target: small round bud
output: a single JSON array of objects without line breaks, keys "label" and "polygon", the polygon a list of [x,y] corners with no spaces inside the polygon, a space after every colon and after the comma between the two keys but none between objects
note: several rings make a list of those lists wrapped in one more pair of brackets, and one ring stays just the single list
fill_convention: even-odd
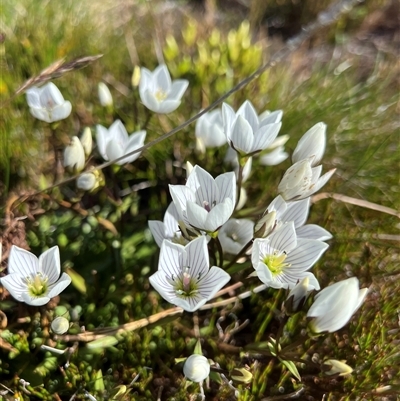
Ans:
[{"label": "small round bud", "polygon": [[201,382],[206,379],[209,375],[210,371],[210,365],[206,357],[202,355],[194,354],[188,357],[184,365],[183,370],[185,377],[190,380],[197,383]]},{"label": "small round bud", "polygon": [[51,324],[51,328],[53,332],[59,335],[61,335],[67,332],[69,328],[69,322],[66,318],[59,316],[53,320]]}]

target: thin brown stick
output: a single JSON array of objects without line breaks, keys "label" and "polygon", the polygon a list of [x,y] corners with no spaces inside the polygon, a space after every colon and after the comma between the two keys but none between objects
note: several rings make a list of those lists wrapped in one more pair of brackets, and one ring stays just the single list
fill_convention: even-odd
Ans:
[{"label": "thin brown stick", "polygon": [[394,209],[364,200],[359,199],[351,197],[342,194],[323,192],[325,193],[320,193],[312,197],[312,204],[324,199],[332,199],[346,203],[361,207],[395,216],[400,218],[400,212]]}]

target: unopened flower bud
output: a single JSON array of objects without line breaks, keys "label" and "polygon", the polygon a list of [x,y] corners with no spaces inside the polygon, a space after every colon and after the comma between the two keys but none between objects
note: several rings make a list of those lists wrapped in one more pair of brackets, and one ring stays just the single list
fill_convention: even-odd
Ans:
[{"label": "unopened flower bud", "polygon": [[246,384],[250,383],[253,377],[252,373],[244,368],[236,368],[231,372],[230,377],[231,379],[237,382]]},{"label": "unopened flower bud", "polygon": [[315,290],[319,290],[320,287],[318,282],[314,275],[310,275],[305,277],[300,281],[298,283],[290,292],[284,304],[285,309],[287,314],[289,315],[294,313],[301,309],[307,299],[307,298],[311,291]]},{"label": "unopened flower bud", "polygon": [[53,332],[59,335],[61,335],[67,332],[69,328],[69,322],[66,318],[59,316],[54,319],[51,324],[51,328]]},{"label": "unopened flower bud", "polygon": [[329,359],[329,360],[324,361],[322,366],[321,368],[324,373],[328,375],[334,375],[345,376],[352,373],[353,369],[348,365],[345,362],[347,361],[341,361],[333,359]]},{"label": "unopened flower bud", "polygon": [[111,107],[113,104],[113,99],[110,91],[106,84],[102,83],[101,81],[98,85],[98,94],[100,102],[100,104],[104,107]]},{"label": "unopened flower bud", "polygon": [[65,148],[64,153],[64,166],[68,169],[73,172],[80,172],[84,168],[85,162],[85,155],[83,146],[78,137],[74,136],[71,140],[70,144]]},{"label": "unopened flower bud", "polygon": [[100,170],[95,170],[93,171],[81,174],[77,179],[76,184],[78,188],[83,190],[92,192],[96,189],[103,185],[103,176]]},{"label": "unopened flower bud", "polygon": [[194,382],[199,383],[206,379],[209,375],[210,371],[210,365],[206,357],[202,355],[194,354],[188,357],[184,365],[183,370],[185,377],[190,380]]},{"label": "unopened flower bud", "polygon": [[267,211],[258,222],[255,226],[254,229],[254,238],[264,238],[268,236],[272,231],[275,227],[276,223],[276,212],[274,211],[269,212]]},{"label": "unopened flower bud", "polygon": [[91,129],[88,127],[86,127],[83,132],[80,139],[82,145],[86,156],[87,157],[89,156],[92,150],[92,136]]}]

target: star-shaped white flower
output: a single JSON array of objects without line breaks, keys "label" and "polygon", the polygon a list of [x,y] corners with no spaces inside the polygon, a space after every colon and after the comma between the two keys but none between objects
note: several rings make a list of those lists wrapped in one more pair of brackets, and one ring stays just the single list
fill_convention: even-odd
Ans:
[{"label": "star-shaped white flower", "polygon": [[215,180],[207,171],[196,165],[190,174],[185,186],[181,185],[170,185],[170,192],[180,217],[186,225],[211,234],[218,230],[231,216],[234,210],[236,199],[236,180],[234,172],[225,173],[218,176]]},{"label": "star-shaped white flower", "polygon": [[276,111],[260,118],[257,114],[251,102],[245,101],[236,113],[229,104],[223,103],[222,110],[224,129],[228,142],[232,148],[244,155],[253,154],[269,147],[275,140],[280,130],[282,113],[281,111]]},{"label": "star-shaped white flower", "polygon": [[313,274],[307,272],[329,246],[321,241],[297,238],[293,221],[287,223],[266,238],[259,239],[255,239],[252,250],[252,263],[255,273],[263,283],[273,288],[287,288],[291,289],[301,280],[306,276],[310,276],[314,282]]},{"label": "star-shaped white flower", "polygon": [[[97,137],[97,143],[99,151],[104,160],[108,161],[117,159],[143,146],[146,135],[146,131],[140,131],[133,133],[129,137],[125,127],[120,120],[116,120],[108,129],[100,125],[96,125]],[[116,162],[116,164],[121,165],[135,161],[140,156],[140,152],[136,153]]]},{"label": "star-shaped white flower", "polygon": [[148,220],[149,227],[155,241],[160,248],[164,239],[184,245],[188,242],[182,235],[181,230],[179,226],[179,215],[176,208],[175,204],[171,202],[167,209],[165,213],[163,222],[154,220]]},{"label": "star-shaped white flower", "polygon": [[189,312],[194,312],[202,306],[216,294],[230,279],[230,275],[220,268],[215,266],[209,267],[209,258],[206,238],[203,236],[192,241],[185,246],[164,240],[161,247],[158,271],[149,278],[151,284],[160,294],[164,299],[171,303],[180,307]]},{"label": "star-shaped white flower", "polygon": [[28,105],[29,105],[31,114],[38,119],[50,123],[64,119],[70,115],[72,108],[71,103],[65,100],[56,85],[51,82],[39,88],[37,87],[32,87],[26,91],[26,97]]},{"label": "star-shaped white flower", "polygon": [[34,254],[16,246],[12,246],[8,264],[8,275],[0,279],[1,283],[10,293],[16,300],[32,305],[39,306],[48,303],[50,299],[56,296],[60,293],[70,284],[71,280],[70,276],[64,272],[60,277],[61,270],[60,265],[59,248],[55,246],[44,252],[38,259]]},{"label": "star-shaped white flower", "polygon": [[166,65],[160,65],[152,72],[145,68],[141,68],[141,76],[139,86],[139,93],[142,103],[151,111],[162,114],[167,114],[177,109],[181,102],[181,99],[188,86],[189,82],[183,79],[172,81]]}]

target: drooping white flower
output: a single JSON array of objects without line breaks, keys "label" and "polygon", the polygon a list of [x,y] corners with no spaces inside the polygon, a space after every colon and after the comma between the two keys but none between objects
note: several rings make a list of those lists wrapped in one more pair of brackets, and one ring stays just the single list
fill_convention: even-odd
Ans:
[{"label": "drooping white flower", "polygon": [[149,278],[151,284],[160,294],[167,301],[182,308],[188,312],[192,312],[198,309],[216,294],[230,279],[230,275],[220,268],[215,266],[209,268],[209,258],[206,238],[203,235],[184,246],[164,240],[161,247],[158,271]]},{"label": "drooping white flower", "polygon": [[220,109],[216,109],[211,111],[204,114],[197,120],[195,130],[195,134],[197,139],[201,141],[205,148],[210,148],[217,147],[221,146],[225,144],[227,140],[223,128],[222,118],[222,114]]},{"label": "drooping white flower", "polygon": [[262,119],[259,118],[251,102],[246,101],[239,109],[236,113],[229,104],[223,103],[222,110],[224,129],[228,142],[232,148],[244,155],[252,154],[267,148],[271,145],[277,136],[281,126],[282,111],[278,111],[271,113]]},{"label": "drooping white flower", "polygon": [[355,277],[353,277],[333,284],[325,288],[315,296],[314,301],[307,314],[307,317],[310,318],[309,327],[313,333],[334,332],[342,328],[347,323],[363,302],[368,292],[368,288],[359,289],[359,280]]},{"label": "drooping white flower", "polygon": [[255,239],[252,250],[252,263],[255,273],[263,283],[273,288],[287,288],[292,289],[296,284],[306,276],[313,277],[308,271],[328,247],[328,245],[320,241],[297,238],[293,221],[287,223],[266,238],[259,239]]},{"label": "drooping white flower", "polygon": [[[97,137],[97,143],[99,151],[104,160],[108,161],[117,159],[143,146],[146,135],[146,131],[140,131],[133,133],[129,137],[125,127],[120,120],[116,120],[108,129],[100,125],[96,125]],[[116,164],[121,165],[132,162],[140,156],[140,152],[134,154],[116,162]]]},{"label": "drooping white flower", "polygon": [[267,208],[267,210],[270,214],[274,210],[276,214],[275,229],[277,229],[289,221],[293,221],[296,231],[297,238],[313,239],[323,241],[329,240],[333,236],[327,230],[315,224],[305,224],[309,213],[310,205],[310,198],[306,198],[299,201],[286,202],[279,194],[270,204]]},{"label": "drooping white flower", "polygon": [[60,265],[59,248],[55,246],[46,251],[38,258],[32,253],[13,245],[11,249],[8,265],[8,275],[0,279],[1,283],[10,293],[16,300],[32,305],[39,306],[48,303],[50,299],[56,296],[60,293],[70,284],[71,280],[70,276],[64,272],[60,277],[61,266]]},{"label": "drooping white flower", "polygon": [[234,210],[236,198],[236,181],[234,172],[229,172],[220,175],[215,179],[206,171],[196,164],[188,178],[185,186],[181,185],[169,185],[170,192],[180,217],[186,225],[211,234],[218,230],[231,216]]},{"label": "drooping white flower", "polygon": [[98,85],[98,95],[100,103],[103,107],[111,107],[113,104],[113,100],[112,95],[108,87],[105,83],[101,82]]},{"label": "drooping white flower", "polygon": [[65,100],[56,85],[50,82],[40,88],[36,87],[33,87],[27,90],[26,93],[27,102],[30,108],[31,115],[38,119],[50,123],[64,119],[70,115],[72,108],[71,103]]},{"label": "drooping white flower", "polygon": [[305,159],[310,159],[313,167],[317,165],[321,160],[325,151],[326,141],[326,124],[320,122],[315,125],[306,132],[299,141],[293,153],[292,158],[292,162],[295,163]]},{"label": "drooping white flower", "polygon": [[245,219],[230,219],[224,224],[218,232],[218,238],[221,244],[223,251],[227,253],[234,255],[239,253],[243,248],[253,237],[253,232],[254,224],[251,220]]},{"label": "drooping white flower", "polygon": [[286,201],[299,200],[310,196],[319,190],[330,178],[336,170],[334,168],[320,177],[322,170],[322,165],[316,167],[312,167],[312,158],[308,158],[297,162],[290,167],[285,173],[278,187],[278,191]]},{"label": "drooping white flower", "polygon": [[65,149],[64,152],[64,157],[63,166],[74,172],[80,172],[84,168],[85,162],[85,156],[84,149],[81,142],[77,136],[73,136],[70,143]]},{"label": "drooping white flower", "polygon": [[167,114],[177,109],[181,102],[181,99],[188,86],[189,82],[183,79],[171,81],[170,75],[166,65],[160,65],[152,72],[145,68],[141,68],[141,76],[139,86],[139,92],[142,103],[151,111],[162,114]]},{"label": "drooping white flower", "polygon": [[187,358],[184,365],[183,370],[184,374],[187,379],[197,383],[199,383],[203,381],[209,376],[210,372],[210,365],[206,357],[197,354],[193,354]]},{"label": "drooping white flower", "polygon": [[184,245],[188,242],[182,235],[181,230],[179,224],[179,215],[176,208],[175,204],[171,202],[167,209],[165,213],[163,222],[159,221],[151,220],[148,221],[149,227],[155,241],[160,248],[164,239],[170,240],[171,242],[178,243]]}]

